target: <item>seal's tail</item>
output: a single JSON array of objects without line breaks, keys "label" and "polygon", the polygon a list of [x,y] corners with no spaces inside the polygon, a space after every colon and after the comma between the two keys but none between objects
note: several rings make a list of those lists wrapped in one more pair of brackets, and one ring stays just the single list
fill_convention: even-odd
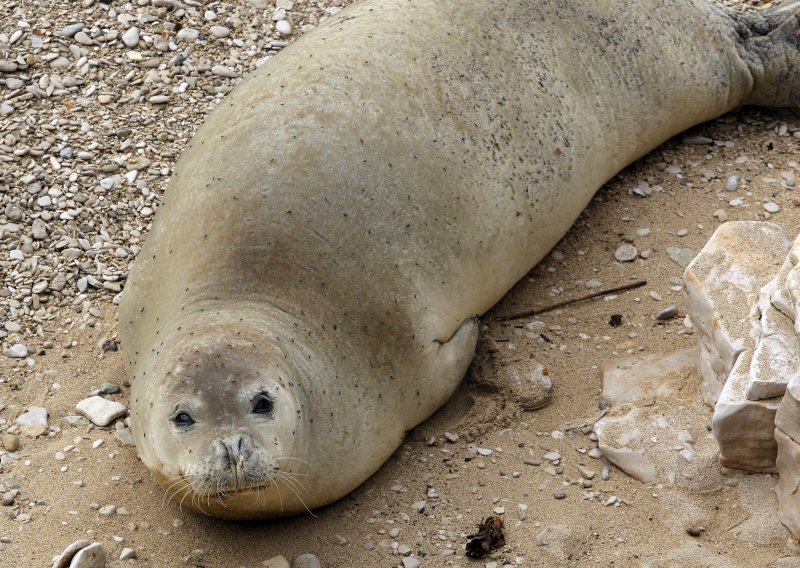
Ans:
[{"label": "seal's tail", "polygon": [[800,1],[792,1],[785,5],[768,10],[764,12],[731,14],[744,51],[743,55],[747,62],[753,77],[753,86],[750,94],[747,98],[746,104],[776,107],[800,106]]}]

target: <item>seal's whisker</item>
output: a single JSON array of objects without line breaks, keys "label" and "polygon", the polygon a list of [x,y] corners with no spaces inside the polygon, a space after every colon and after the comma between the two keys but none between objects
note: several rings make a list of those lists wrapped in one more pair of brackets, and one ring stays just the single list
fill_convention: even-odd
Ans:
[{"label": "seal's whisker", "polygon": [[295,460],[300,462],[312,468],[316,467],[315,466],[309,462],[296,457],[284,456],[277,456],[279,457],[274,457],[275,460]]},{"label": "seal's whisker", "polygon": [[280,475],[280,477],[288,482],[292,483],[292,485],[296,484],[300,486],[309,496],[313,496],[299,479],[295,479],[290,476],[294,474],[288,474],[279,470],[275,472]]},{"label": "seal's whisker", "polygon": [[308,513],[312,516],[316,518],[316,516],[308,507],[305,502],[295,489],[288,483],[287,479],[279,476],[275,480],[280,480],[284,482],[288,488],[292,491],[301,503]]}]

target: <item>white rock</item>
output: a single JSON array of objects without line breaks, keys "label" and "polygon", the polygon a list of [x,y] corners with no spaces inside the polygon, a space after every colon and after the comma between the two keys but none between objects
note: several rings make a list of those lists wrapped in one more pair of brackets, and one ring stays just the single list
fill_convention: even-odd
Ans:
[{"label": "white rock", "polygon": [[[119,558],[121,560],[126,560],[136,558],[137,555],[135,549],[126,547],[122,549]],[[288,562],[287,565],[288,568]]]},{"label": "white rock", "polygon": [[87,540],[77,540],[65,548],[63,552],[56,558],[53,564],[53,568],[68,568],[72,559],[78,551],[88,546],[92,543]]},{"label": "white rock", "polygon": [[717,401],[712,419],[712,429],[720,450],[720,462],[723,466],[755,472],[774,472],[777,448],[774,436],[775,416],[780,398],[754,401],[746,399],[746,391],[749,380],[749,371],[752,361],[753,351],[749,349],[740,354],[734,367]]},{"label": "white rock", "polygon": [[773,214],[778,213],[780,210],[780,206],[777,204],[773,202],[768,202],[763,205],[763,206],[766,212]]},{"label": "white rock", "polygon": [[725,184],[725,190],[732,192],[737,190],[739,183],[739,177],[734,175],[727,177]]},{"label": "white rock", "polygon": [[[779,518],[781,522],[792,534],[794,538],[800,540],[800,492],[796,491],[800,483],[800,443],[786,434],[777,427],[774,434],[777,442],[777,456],[776,465],[779,476],[775,491],[778,499],[779,509]],[[780,407],[777,414],[781,413]]]},{"label": "white rock", "polygon": [[280,20],[276,22],[275,26],[278,33],[284,36],[292,35],[292,28],[287,20]]},{"label": "white rock", "polygon": [[70,563],[68,568],[105,568],[107,559],[107,554],[105,549],[101,543],[93,543],[77,552]]},{"label": "white rock", "polygon": [[602,389],[601,398],[611,406],[639,399],[665,395],[674,391],[673,382],[682,380],[686,370],[696,366],[697,348],[689,348],[664,357],[656,354],[646,354],[603,363],[600,370]]},{"label": "white rock", "polygon": [[210,28],[210,31],[213,37],[220,38],[224,38],[230,36],[230,28],[223,26],[215,25]]},{"label": "white rock", "polygon": [[784,395],[788,379],[800,371],[800,338],[795,331],[793,321],[773,306],[770,300],[778,283],[778,276],[762,289],[759,300],[751,315],[753,323],[751,335],[755,337],[757,343],[750,368],[746,396],[749,400],[762,400]]},{"label": "white rock", "polygon": [[28,411],[20,415],[15,419],[15,423],[22,427],[31,426],[42,426],[47,429],[48,425],[48,412],[45,408],[33,406],[28,409]]},{"label": "white rock", "polygon": [[92,396],[77,403],[76,407],[76,411],[84,416],[97,426],[106,426],[116,419],[124,415],[127,411],[126,407],[121,403],[107,400],[99,396]]},{"label": "white rock", "polygon": [[137,47],[139,42],[140,36],[140,32],[137,27],[133,26],[124,32],[121,39],[124,45],[129,48],[133,48]]},{"label": "white rock", "polygon": [[791,244],[783,230],[775,224],[755,221],[727,222],[718,228],[704,247],[686,269],[684,279],[687,294],[686,309],[698,337],[699,364],[702,380],[701,391],[709,404],[715,403],[739,355],[746,349],[755,349],[754,341],[750,336],[750,310],[757,300],[761,290],[777,273],[777,266],[783,262]]},{"label": "white rock", "polygon": [[630,244],[621,244],[616,250],[614,254],[615,259],[620,262],[629,262],[635,260],[638,253],[636,247]]},{"label": "white rock", "polygon": [[3,354],[8,357],[13,358],[23,358],[27,356],[29,352],[29,350],[25,345],[21,344],[15,344],[11,346],[3,349]]}]

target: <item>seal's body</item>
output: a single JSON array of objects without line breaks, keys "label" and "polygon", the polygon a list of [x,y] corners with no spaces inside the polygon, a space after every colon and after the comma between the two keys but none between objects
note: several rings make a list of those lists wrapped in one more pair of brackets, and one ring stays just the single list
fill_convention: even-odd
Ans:
[{"label": "seal's body", "polygon": [[289,47],[237,87],[210,116],[179,161],[165,199],[125,289],[120,318],[122,344],[133,384],[131,407],[136,444],[142,460],[184,502],[210,514],[236,518],[272,517],[324,505],[348,493],[375,471],[400,443],[405,432],[437,410],[456,388],[472,357],[477,336],[477,319],[557,243],[599,187],[622,168],[681,130],[744,104],[798,104],[800,59],[795,45],[796,11],[744,19],[700,0],[489,1],[366,0],[347,9]]}]

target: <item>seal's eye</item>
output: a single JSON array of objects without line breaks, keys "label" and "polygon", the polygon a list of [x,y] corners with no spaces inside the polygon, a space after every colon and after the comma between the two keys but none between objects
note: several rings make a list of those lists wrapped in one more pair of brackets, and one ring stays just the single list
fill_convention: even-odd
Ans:
[{"label": "seal's eye", "polygon": [[253,403],[253,408],[252,412],[256,414],[262,414],[264,415],[269,414],[272,412],[274,405],[271,399],[265,394],[261,393],[254,398]]},{"label": "seal's eye", "polygon": [[172,418],[173,423],[174,423],[178,426],[189,426],[195,423],[195,420],[186,412],[180,412]]}]

